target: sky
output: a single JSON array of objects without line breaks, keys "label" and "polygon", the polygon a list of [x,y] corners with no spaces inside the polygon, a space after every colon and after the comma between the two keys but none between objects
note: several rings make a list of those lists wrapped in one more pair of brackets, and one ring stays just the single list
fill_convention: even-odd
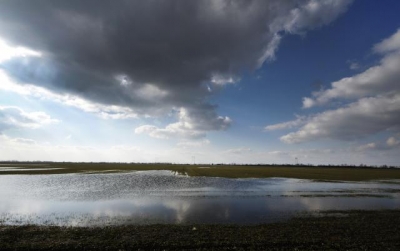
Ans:
[{"label": "sky", "polygon": [[37,161],[135,162],[278,164],[353,164],[400,166],[400,14],[400,1],[350,0],[276,0],[132,1],[76,1],[12,0],[0,2],[0,160]]}]

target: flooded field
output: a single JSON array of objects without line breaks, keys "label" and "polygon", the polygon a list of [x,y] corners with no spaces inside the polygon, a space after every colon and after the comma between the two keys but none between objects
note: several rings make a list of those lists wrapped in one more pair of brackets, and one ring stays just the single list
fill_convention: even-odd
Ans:
[{"label": "flooded field", "polygon": [[209,177],[188,177],[172,171],[134,171],[121,173],[72,174],[36,175],[0,175],[0,223],[6,225],[23,225],[28,224],[70,226],[88,226],[169,223],[219,223],[256,224],[273,222],[304,214],[330,210],[361,210],[400,209],[400,180],[353,182],[317,182],[310,180],[279,178],[258,178],[236,179]]}]

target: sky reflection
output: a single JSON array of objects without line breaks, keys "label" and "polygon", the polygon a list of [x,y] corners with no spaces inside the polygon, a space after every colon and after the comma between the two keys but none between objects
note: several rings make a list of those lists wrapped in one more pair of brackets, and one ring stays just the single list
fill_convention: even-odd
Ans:
[{"label": "sky reflection", "polygon": [[151,171],[120,174],[68,175],[14,175],[0,176],[0,221],[4,224],[26,224],[31,223],[53,225],[105,225],[167,223],[230,223],[253,224],[277,221],[299,213],[326,210],[371,209],[400,209],[399,191],[400,184],[387,184],[375,182],[333,183],[291,179],[231,179],[175,176],[169,171]]}]

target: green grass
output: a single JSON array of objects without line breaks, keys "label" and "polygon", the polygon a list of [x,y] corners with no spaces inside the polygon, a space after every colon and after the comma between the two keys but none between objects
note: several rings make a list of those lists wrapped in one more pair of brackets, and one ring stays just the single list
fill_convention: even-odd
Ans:
[{"label": "green grass", "polygon": [[[29,171],[1,171],[0,175],[13,174],[60,174],[71,173],[122,172],[152,170],[169,170],[178,172],[180,174],[186,174],[190,176],[221,177],[232,178],[261,178],[278,177],[319,180],[350,181],[383,180],[400,179],[400,169],[374,168],[340,167],[287,166],[262,166],[258,165],[254,166],[246,165],[188,165],[166,164],[139,164],[117,163],[68,163],[50,162],[48,163],[39,163],[34,164],[30,163],[0,163],[0,171],[2,167],[22,167],[32,169]],[[52,170],[36,170],[44,167],[51,168],[63,168]],[[207,166],[211,168],[200,168]]]},{"label": "green grass", "polygon": [[20,226],[0,226],[0,250],[7,250],[400,250],[400,211],[396,210],[388,211],[347,211],[322,213],[317,217],[309,216],[295,218],[285,222],[257,225],[181,225],[177,224],[167,225],[137,225],[89,228],[85,227]]}]

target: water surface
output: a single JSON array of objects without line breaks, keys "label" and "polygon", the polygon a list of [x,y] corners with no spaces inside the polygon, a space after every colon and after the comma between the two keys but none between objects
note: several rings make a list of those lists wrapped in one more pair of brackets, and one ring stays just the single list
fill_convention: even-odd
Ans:
[{"label": "water surface", "polygon": [[400,209],[400,181],[389,182],[316,182],[308,180],[278,178],[256,179],[236,179],[205,177],[189,177],[177,175],[170,171],[136,171],[125,173],[103,174],[16,175],[0,176],[0,221],[4,224],[18,224],[72,225],[76,226],[165,223],[225,223],[256,224],[277,221],[302,213],[327,210],[380,209]]}]

